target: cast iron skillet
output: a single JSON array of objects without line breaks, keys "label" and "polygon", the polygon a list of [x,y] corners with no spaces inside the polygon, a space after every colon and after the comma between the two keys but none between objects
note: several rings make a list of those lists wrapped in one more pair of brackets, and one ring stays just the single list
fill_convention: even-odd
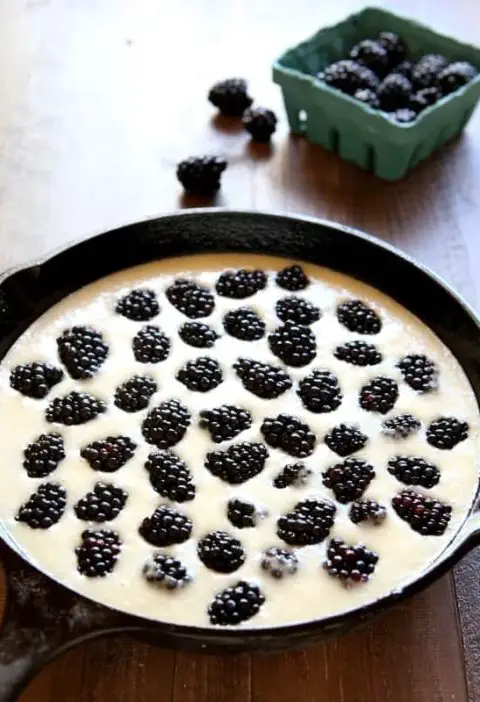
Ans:
[{"label": "cast iron skillet", "polygon": [[[0,319],[0,358],[32,321],[64,296],[101,277],[124,268],[161,258],[201,252],[249,251],[274,254],[313,262],[355,276],[388,294],[413,312],[434,330],[460,361],[480,402],[480,322],[465,302],[433,274],[401,253],[369,236],[345,227],[314,219],[257,213],[202,210],[184,212],[126,226],[73,245],[34,264],[7,273],[0,281]],[[14,542],[0,522],[0,543],[7,582],[7,606],[0,637],[0,702],[14,701],[26,682],[41,665],[61,651],[89,638],[128,631],[164,646],[213,652],[260,651],[265,652],[305,645],[345,631],[434,581],[480,540],[480,516],[472,510],[459,532],[428,572],[406,587],[353,612],[307,623],[274,629],[232,631],[220,628],[210,629],[164,624],[128,615],[97,604],[60,585],[55,579],[29,563],[29,557]]]}]

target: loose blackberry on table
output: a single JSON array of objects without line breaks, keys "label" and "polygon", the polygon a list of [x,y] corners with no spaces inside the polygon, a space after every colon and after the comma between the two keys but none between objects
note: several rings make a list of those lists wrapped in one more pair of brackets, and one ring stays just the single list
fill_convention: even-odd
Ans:
[{"label": "loose blackberry on table", "polygon": [[407,489],[394,496],[392,500],[392,504],[393,508],[399,517],[405,521],[415,531],[426,536],[438,536],[443,534],[448,526],[451,517],[452,507],[432,497],[424,495],[416,491]]},{"label": "loose blackberry on table", "polygon": [[154,291],[148,288],[139,288],[133,290],[118,301],[115,309],[116,313],[121,315],[133,321],[148,321],[157,315],[161,311]]},{"label": "loose blackberry on table", "polygon": [[352,454],[362,449],[368,443],[368,437],[355,425],[342,423],[334,427],[325,435],[324,441],[327,446],[333,451],[342,457]]},{"label": "loose blackberry on table", "polygon": [[421,423],[417,418],[407,412],[406,414],[401,414],[386,420],[382,423],[382,433],[394,439],[403,439],[419,431],[421,427]]},{"label": "loose blackberry on table", "polygon": [[185,322],[179,329],[178,333],[183,342],[195,348],[212,348],[219,337],[218,333],[213,329],[209,325],[197,322]]},{"label": "loose blackberry on table", "polygon": [[100,414],[105,412],[107,408],[105,403],[101,400],[86,392],[72,391],[65,396],[54,398],[47,408],[45,415],[47,422],[64,424],[68,426],[75,425],[79,425],[93,420]]},{"label": "loose blackberry on table", "polygon": [[122,547],[122,542],[118,533],[112,530],[104,529],[86,529],[81,536],[81,545],[75,549],[77,560],[77,568],[79,572],[87,577],[103,577],[112,572],[120,555]]},{"label": "loose blackberry on table", "polygon": [[248,94],[246,81],[243,79],[233,78],[220,81],[213,85],[208,94],[208,99],[219,111],[223,115],[227,117],[241,117],[245,110],[251,106],[253,100]]},{"label": "loose blackberry on table", "polygon": [[96,522],[100,523],[110,521],[116,518],[126,504],[128,495],[122,488],[109,483],[97,482],[93,490],[89,492],[77,502],[74,509],[79,520]]},{"label": "loose blackberry on table", "polygon": [[282,470],[275,476],[272,482],[273,486],[278,489],[283,489],[290,486],[296,487],[300,487],[308,483],[312,475],[312,470],[303,463],[299,462],[300,463],[286,464]]},{"label": "loose blackberry on table", "polygon": [[170,448],[179,443],[184,436],[191,422],[191,417],[189,412],[185,406],[177,400],[171,399],[163,402],[151,410],[147,415],[142,424],[142,433],[145,439],[148,443],[156,445],[160,449],[165,449]]},{"label": "loose blackberry on table", "polygon": [[286,371],[281,367],[247,358],[239,358],[233,365],[234,370],[242,382],[244,388],[253,394],[263,399],[275,399],[292,387],[292,382]]},{"label": "loose blackberry on table", "polygon": [[255,527],[258,523],[266,514],[264,510],[257,509],[257,507],[251,502],[237,498],[231,498],[227,504],[227,517],[232,525],[240,529]]},{"label": "loose blackberry on table", "polygon": [[241,307],[234,310],[229,311],[225,316],[223,320],[223,325],[226,332],[231,336],[240,340],[247,341],[253,341],[261,339],[265,334],[266,327],[265,323],[253,309],[245,307]]},{"label": "loose blackberry on table", "polygon": [[155,510],[149,517],[144,518],[139,528],[140,535],[149,543],[155,546],[164,547],[182,543],[186,541],[190,538],[192,529],[192,522],[187,515],[169,506],[163,505]]},{"label": "loose blackberry on table", "polygon": [[38,488],[19,509],[15,519],[26,524],[33,529],[47,529],[51,527],[59,521],[65,511],[67,494],[65,489],[58,483],[48,482],[40,485]]},{"label": "loose blackberry on table", "polygon": [[220,156],[192,156],[178,163],[176,172],[177,178],[187,193],[205,197],[212,197],[220,189],[221,183],[221,178],[228,165],[226,159]]},{"label": "loose blackberry on table", "polygon": [[354,340],[339,346],[335,349],[334,356],[338,359],[350,364],[362,367],[376,365],[382,362],[383,358],[381,353],[378,350],[375,345],[370,343],[359,340]]},{"label": "loose blackberry on table", "polygon": [[212,441],[218,443],[229,440],[233,438],[250,427],[252,423],[252,417],[249,411],[240,407],[225,404],[218,407],[207,410],[201,410],[200,415],[199,426],[208,430]]},{"label": "loose blackberry on table", "polygon": [[297,325],[311,325],[320,319],[321,315],[320,309],[306,299],[292,295],[278,300],[275,307],[275,311],[279,319],[283,322],[291,322]]},{"label": "loose blackberry on table", "polygon": [[114,395],[114,403],[116,407],[126,412],[132,413],[140,411],[147,407],[151,398],[158,388],[157,383],[149,376],[143,376],[135,375],[127,381],[118,386]]},{"label": "loose blackberry on table", "polygon": [[425,488],[430,488],[435,486],[440,481],[440,472],[436,466],[421,457],[404,455],[402,456],[395,456],[388,461],[387,470],[391,474],[398,480],[406,485],[413,486],[421,486]]},{"label": "loose blackberry on table", "polygon": [[167,335],[157,326],[153,325],[146,325],[137,333],[133,339],[132,344],[135,360],[141,363],[158,363],[163,361],[168,357],[171,346],[171,341]]},{"label": "loose blackberry on table", "polygon": [[435,363],[428,358],[423,354],[408,354],[401,359],[397,364],[407,385],[418,392],[425,393],[438,388],[438,369]]},{"label": "loose blackberry on table", "polygon": [[178,278],[166,289],[165,294],[169,302],[180,312],[191,319],[196,319],[209,316],[212,312],[215,306],[214,296],[208,289],[193,281],[182,278]]},{"label": "loose blackberry on table", "polygon": [[108,436],[103,440],[94,441],[81,449],[80,454],[89,464],[92,469],[97,471],[110,473],[118,470],[130,460],[133,456],[137,445],[127,436],[117,435],[119,436]]},{"label": "loose blackberry on table", "polygon": [[327,487],[332,490],[338,502],[344,504],[356,500],[362,496],[376,474],[373,466],[363,460],[353,457],[348,457],[342,462],[329,467],[323,474],[323,484]]},{"label": "loose blackberry on table", "polygon": [[190,470],[184,461],[176,454],[170,450],[166,450],[161,452],[155,452],[150,454],[145,464],[145,467],[149,475],[150,482],[155,491],[164,497],[176,502],[180,503],[193,500],[195,498],[196,490]]},{"label": "loose blackberry on table", "polygon": [[330,541],[327,550],[327,558],[323,565],[331,576],[336,577],[345,582],[357,583],[368,581],[374,571],[379,559],[378,555],[361,544],[355,545],[350,545],[341,539],[335,538]]},{"label": "loose blackberry on table", "polygon": [[84,379],[92,377],[98,372],[108,356],[109,348],[105,342],[102,334],[91,327],[83,326],[79,325],[65,330],[57,339],[57,345],[59,357],[66,368],[70,376],[75,379]]},{"label": "loose blackberry on table", "polygon": [[278,580],[290,575],[294,575],[297,571],[299,566],[299,562],[297,557],[294,552],[284,548],[272,547],[265,550],[262,554],[260,563],[262,570],[266,572],[272,577]]},{"label": "loose blackberry on table", "polygon": [[459,443],[467,439],[469,431],[469,426],[467,422],[459,420],[455,417],[445,416],[432,421],[427,430],[426,437],[429,444],[441,450],[451,450]]},{"label": "loose blackberry on table", "polygon": [[312,454],[315,448],[316,437],[308,425],[297,417],[285,413],[281,413],[276,417],[269,417],[265,418],[261,426],[260,430],[267,444],[273,448],[282,450],[289,455],[298,458],[304,458]]},{"label": "loose blackberry on table", "polygon": [[277,522],[277,536],[289,545],[303,546],[320,543],[327,537],[334,523],[336,508],[334,504],[329,501],[318,499],[306,499],[297,503],[292,511],[280,517]]},{"label": "loose blackberry on table", "polygon": [[387,414],[395,405],[399,394],[397,382],[390,378],[380,376],[374,378],[361,388],[359,399],[360,406],[365,410],[371,412],[376,412],[382,414]]},{"label": "loose blackberry on table", "polygon": [[223,374],[220,366],[217,360],[210,357],[203,356],[187,362],[176,374],[177,380],[187,387],[190,391],[206,393],[215,388],[223,382]]},{"label": "loose blackberry on table", "polygon": [[371,499],[364,499],[353,502],[350,506],[349,513],[350,520],[355,524],[359,524],[365,522],[370,522],[376,525],[383,523],[387,516],[387,512],[386,507]]},{"label": "loose blackberry on table", "polygon": [[197,553],[201,562],[209,569],[219,573],[231,573],[237,570],[246,561],[246,555],[241,543],[238,539],[223,531],[219,530],[210,533],[199,540],[197,547]]},{"label": "loose blackberry on table", "polygon": [[227,449],[215,451],[207,453],[205,461],[205,468],[213,475],[232,485],[244,483],[259,474],[264,468],[266,460],[269,456],[269,452],[263,444],[256,442],[245,442],[230,445]]},{"label": "loose blackberry on table", "polygon": [[276,129],[277,122],[277,118],[274,112],[270,109],[259,107],[248,108],[243,115],[242,120],[245,129],[251,136],[252,140],[262,143],[268,143]]},{"label": "loose blackberry on table", "polygon": [[309,286],[310,282],[308,277],[301,266],[294,264],[283,269],[277,273],[275,281],[278,286],[292,292],[303,290]]},{"label": "loose blackberry on table", "polygon": [[301,367],[307,365],[316,357],[317,351],[317,346],[315,336],[309,327],[294,324],[288,321],[268,335],[268,342],[271,352],[288,366],[297,367]]},{"label": "loose blackberry on table", "polygon": [[160,587],[170,590],[174,590],[182,588],[192,581],[192,576],[189,572],[184,564],[178,559],[166,554],[156,551],[144,565],[142,571],[144,577],[146,581]]},{"label": "loose blackberry on table", "polygon": [[263,270],[254,270],[238,269],[236,270],[228,270],[221,273],[216,283],[216,291],[220,296],[235,299],[242,299],[253,296],[253,295],[266,287],[267,281],[267,276]]},{"label": "loose blackberry on table", "polygon": [[343,397],[337,376],[330,371],[314,370],[308,375],[301,379],[299,383],[297,393],[301,400],[304,407],[312,413],[329,413],[339,408],[342,402]]},{"label": "loose blackberry on table", "polygon": [[50,363],[42,362],[34,362],[17,366],[10,372],[10,386],[25,396],[35,399],[42,399],[47,396],[50,390],[63,379],[64,375],[63,371]]},{"label": "loose blackberry on table", "polygon": [[350,300],[340,304],[337,308],[337,317],[339,322],[349,330],[356,333],[369,335],[378,334],[382,328],[382,321],[378,314],[372,309],[360,300]]},{"label": "loose blackberry on table", "polygon": [[61,435],[54,433],[40,435],[25,448],[23,466],[26,471],[28,476],[32,478],[42,478],[47,476],[54,471],[65,457],[65,452],[64,441]]},{"label": "loose blackberry on table", "polygon": [[213,625],[227,626],[228,625],[236,625],[251,618],[256,615],[266,600],[258,585],[244,581],[238,581],[235,585],[228,587],[216,595],[214,599],[208,607],[208,613],[210,621]]}]

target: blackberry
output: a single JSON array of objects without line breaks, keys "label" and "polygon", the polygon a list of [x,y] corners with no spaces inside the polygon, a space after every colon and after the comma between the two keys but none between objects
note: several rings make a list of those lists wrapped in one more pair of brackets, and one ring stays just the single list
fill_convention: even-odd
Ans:
[{"label": "blackberry", "polygon": [[147,407],[151,398],[158,388],[156,382],[149,376],[142,376],[136,375],[119,386],[115,389],[114,402],[115,406],[126,412],[132,413],[140,411]]},{"label": "blackberry", "polygon": [[453,417],[444,416],[438,418],[431,423],[428,428],[426,434],[427,442],[438,449],[445,450],[451,450],[459,443],[468,437],[469,426],[467,422],[461,421]]},{"label": "blackberry", "polygon": [[250,502],[236,498],[231,498],[227,504],[227,517],[232,525],[240,529],[247,528],[251,528],[255,527],[260,519],[265,516],[265,512],[260,511]]},{"label": "blackberry", "polygon": [[327,560],[323,563],[330,576],[337,577],[346,583],[350,581],[354,583],[367,582],[374,571],[379,559],[378,555],[361,544],[355,546],[347,544],[343,539],[335,538],[330,541],[327,550]]},{"label": "blackberry", "polygon": [[233,78],[221,81],[213,85],[208,94],[208,100],[219,110],[222,115],[229,117],[240,117],[247,108],[249,108],[253,101],[247,91],[247,84],[245,80]]},{"label": "blackberry", "polygon": [[290,486],[300,487],[308,483],[313,471],[302,463],[286,464],[283,469],[273,478],[273,486],[278,489],[283,489]]},{"label": "blackberry", "polygon": [[283,322],[291,322],[297,325],[310,325],[319,320],[321,316],[320,309],[306,299],[295,296],[288,296],[277,301],[275,308],[276,313],[279,319]]},{"label": "blackberry", "polygon": [[357,426],[343,423],[334,427],[325,435],[324,442],[330,449],[342,457],[347,456],[356,452],[363,448],[366,444],[368,440],[367,436],[361,432]]},{"label": "blackberry", "polygon": [[260,430],[267,444],[274,448],[280,449],[291,456],[298,458],[304,458],[312,454],[314,450],[316,441],[316,437],[307,424],[302,422],[299,418],[283,413],[274,418],[265,418],[261,426]]},{"label": "blackberry", "polygon": [[275,281],[278,286],[289,291],[294,292],[302,290],[308,287],[310,281],[300,265],[293,265],[284,268],[277,273]]},{"label": "blackberry", "polygon": [[412,415],[407,413],[408,414],[401,414],[384,421],[382,425],[382,433],[395,439],[399,439],[406,438],[419,430],[421,426],[421,422]]},{"label": "blackberry", "polygon": [[232,405],[223,405],[207,410],[201,411],[199,425],[209,431],[212,441],[218,443],[235,438],[236,436],[250,427],[252,423],[252,417],[248,410]]},{"label": "blackberry", "polygon": [[253,341],[261,339],[265,334],[266,326],[264,322],[253,309],[245,307],[240,307],[227,313],[223,320],[223,325],[226,332],[233,337],[245,341]]},{"label": "blackberry", "polygon": [[361,65],[350,59],[344,59],[333,63],[326,67],[322,73],[318,74],[318,78],[324,82],[329,86],[352,96],[358,89],[365,88],[375,90],[378,84],[378,78],[373,71],[366,67]]},{"label": "blackberry", "polygon": [[113,530],[103,529],[86,529],[81,536],[81,545],[75,549],[77,560],[77,568],[79,572],[87,577],[103,577],[112,572],[121,552],[122,544],[119,534]]},{"label": "blackberry", "polygon": [[54,471],[65,457],[65,451],[63,438],[58,433],[51,433],[47,434],[42,434],[25,448],[23,466],[26,471],[28,476],[32,478],[42,478],[47,476]]},{"label": "blackberry", "polygon": [[353,97],[358,101],[374,109],[378,109],[380,105],[376,92],[373,90],[365,88],[356,91]]},{"label": "blackberry", "polygon": [[252,140],[262,143],[269,142],[273,133],[275,132],[278,119],[272,110],[260,107],[246,109],[242,118],[242,122],[245,129],[251,136]]},{"label": "blackberry", "polygon": [[84,326],[73,326],[72,328],[64,330],[62,334],[57,338],[57,344],[59,357],[66,368],[70,376],[75,379],[84,379],[92,377],[97,373],[107,357],[109,351],[109,347],[104,341],[103,335],[90,327]]},{"label": "blackberry", "polygon": [[176,376],[177,380],[187,387],[191,391],[200,392],[205,393],[215,388],[223,382],[223,374],[218,361],[210,357],[203,356],[188,362],[177,372]]},{"label": "blackberry", "polygon": [[10,375],[10,386],[25,396],[35,399],[43,399],[49,392],[51,388],[63,379],[64,375],[62,370],[49,363],[34,362],[28,364],[15,366]]},{"label": "blackberry", "polygon": [[226,159],[220,156],[203,156],[199,157],[190,157],[178,163],[176,172],[177,178],[187,193],[200,196],[211,197],[219,190],[221,183],[221,179],[222,173],[227,169],[227,163]]},{"label": "blackberry", "polygon": [[263,399],[273,399],[278,397],[292,387],[292,382],[285,370],[275,365],[259,362],[252,359],[240,358],[234,363],[233,367],[246,390]]},{"label": "blackberry", "polygon": [[323,474],[323,484],[328,488],[332,490],[337,500],[343,504],[356,500],[362,496],[368,486],[375,476],[375,471],[373,466],[362,460],[352,457],[348,457],[344,461],[329,468]]},{"label": "blackberry", "polygon": [[197,322],[185,322],[180,328],[178,333],[183,342],[195,348],[212,348],[219,337],[216,331],[207,325]]},{"label": "blackberry", "polygon": [[186,464],[179,456],[170,450],[160,452],[151,453],[145,463],[145,467],[149,475],[150,482],[155,491],[164,497],[180,503],[193,500],[195,496],[196,490],[191,473]]},{"label": "blackberry", "polygon": [[171,341],[165,333],[156,326],[152,325],[147,325],[138,332],[133,339],[132,346],[135,360],[141,363],[158,363],[163,361],[168,357],[171,346]]},{"label": "blackberry", "polygon": [[372,335],[380,332],[382,327],[382,321],[376,312],[360,300],[349,300],[339,305],[337,309],[337,317],[339,322],[349,330],[356,333]]},{"label": "blackberry", "polygon": [[404,60],[395,66],[395,73],[403,75],[407,78],[412,82],[412,78],[413,70],[414,66],[410,60]]},{"label": "blackberry", "polygon": [[277,579],[281,579],[286,575],[292,575],[297,572],[299,564],[298,559],[294,552],[283,548],[273,547],[267,549],[263,552],[260,564],[262,569],[274,578]]},{"label": "blackberry", "polygon": [[97,471],[110,473],[118,470],[130,460],[133,456],[137,445],[128,437],[119,435],[120,436],[107,436],[105,440],[95,441],[81,449],[80,454],[89,464],[92,469]]},{"label": "blackberry", "polygon": [[472,80],[477,75],[477,71],[473,65],[465,61],[459,61],[450,64],[438,73],[438,83],[443,95],[447,95],[455,91]]},{"label": "blackberry", "polygon": [[144,577],[148,582],[169,590],[173,590],[182,588],[192,580],[192,577],[183,563],[170,555],[159,552],[155,552],[152,556],[144,565],[142,570]]},{"label": "blackberry", "polygon": [[396,72],[398,69],[398,64],[404,61],[407,51],[405,44],[399,35],[393,32],[384,31],[379,34],[377,41],[385,50],[387,55],[387,64],[390,69],[394,67]]},{"label": "blackberry", "polygon": [[255,442],[244,442],[231,445],[224,450],[220,450],[207,453],[205,461],[205,468],[215,476],[232,485],[244,483],[259,474],[264,468],[265,462],[269,455],[268,451],[263,444]]},{"label": "blackberry", "polygon": [[428,107],[436,103],[442,96],[440,90],[436,87],[433,86],[428,88],[423,88],[412,95],[409,102],[409,107],[418,114]]},{"label": "blackberry", "polygon": [[415,111],[409,108],[402,108],[393,112],[389,115],[391,119],[398,123],[402,123],[405,124],[413,122],[416,119],[417,115]]},{"label": "blackberry", "polygon": [[367,411],[385,414],[393,408],[398,398],[398,386],[395,380],[382,376],[374,378],[361,388],[359,399],[360,406]]},{"label": "blackberry", "polygon": [[386,72],[388,55],[386,49],[380,42],[370,39],[365,39],[354,45],[349,54],[350,59],[370,69],[378,75],[382,75]]},{"label": "blackberry", "polygon": [[377,93],[380,103],[381,109],[387,112],[392,112],[408,106],[413,90],[412,83],[404,75],[396,73],[390,73],[382,82],[379,87]]},{"label": "blackberry", "polygon": [[412,490],[407,489],[398,494],[393,497],[392,502],[393,509],[401,519],[408,523],[413,530],[423,535],[442,535],[445,531],[450,521],[452,509],[450,505],[445,504],[435,499]]},{"label": "blackberry", "polygon": [[167,289],[165,293],[168,300],[176,309],[186,316],[192,319],[196,319],[209,316],[213,311],[215,304],[213,294],[206,288],[197,283],[183,278],[178,278]]},{"label": "blackberry", "polygon": [[95,419],[99,414],[106,411],[106,404],[101,400],[85,392],[72,391],[65,396],[54,398],[47,408],[46,413],[46,420],[51,423],[55,422],[67,425],[80,425]]},{"label": "blackberry", "polygon": [[211,570],[221,573],[230,573],[235,571],[245,562],[246,556],[240,541],[236,538],[223,531],[213,531],[198,541],[197,551],[198,557],[205,566]]},{"label": "blackberry", "polygon": [[82,498],[77,503],[74,507],[76,515],[80,520],[96,522],[105,522],[110,521],[116,518],[125,505],[127,500],[127,493],[122,489],[111,484],[99,482],[95,484],[93,491],[89,492]]},{"label": "blackberry", "polygon": [[254,270],[238,269],[224,271],[219,277],[216,283],[216,291],[221,296],[234,299],[243,299],[252,296],[259,291],[265,289],[267,282],[267,277],[264,271],[260,270]]},{"label": "blackberry", "polygon": [[149,412],[142,424],[142,433],[145,439],[148,443],[156,445],[160,449],[166,449],[172,447],[181,441],[186,432],[191,420],[190,415],[186,407],[177,400],[171,399],[163,402]]},{"label": "blackberry", "polygon": [[375,345],[359,340],[354,340],[339,346],[335,349],[334,356],[338,359],[346,362],[352,365],[363,367],[375,365],[381,363],[383,359],[382,355],[378,350]]},{"label": "blackberry", "polygon": [[438,387],[438,369],[435,363],[422,354],[409,354],[402,358],[397,365],[401,372],[406,383],[413,389],[422,393],[430,391]]},{"label": "blackberry", "polygon": [[37,491],[30,495],[28,499],[20,508],[15,518],[18,521],[26,523],[31,529],[47,529],[58,522],[65,510],[66,504],[66,491],[60,484],[47,482],[40,485]]},{"label": "blackberry", "polygon": [[437,85],[439,73],[446,67],[447,61],[444,57],[438,54],[427,54],[422,57],[413,68],[412,75],[412,79],[414,84],[417,89],[420,89]]},{"label": "blackberry", "polygon": [[144,518],[139,528],[140,535],[149,543],[158,547],[163,547],[183,543],[189,539],[192,531],[192,521],[184,514],[169,506],[163,505],[154,510],[151,516]]},{"label": "blackberry", "polygon": [[317,346],[315,336],[309,327],[295,325],[289,322],[279,327],[267,336],[270,349],[274,355],[281,359],[285,364],[294,367],[299,367],[307,365],[315,358],[317,351]]},{"label": "blackberry", "polygon": [[286,514],[281,516],[277,522],[277,536],[290,545],[302,546],[320,543],[327,537],[333,525],[336,508],[331,502],[325,500],[315,499],[305,499],[295,505],[294,509]]},{"label": "blackberry", "polygon": [[266,599],[257,585],[243,581],[238,581],[235,585],[228,587],[216,595],[208,608],[209,619],[212,624],[222,626],[235,625],[248,620],[257,614]]},{"label": "blackberry", "polygon": [[297,392],[305,408],[314,413],[327,413],[336,410],[341,404],[343,397],[341,389],[336,375],[329,371],[314,370],[300,381]]},{"label": "blackberry", "polygon": [[427,488],[434,487],[440,481],[440,473],[437,467],[420,457],[412,456],[395,456],[389,460],[387,468],[389,473],[393,475],[396,479],[408,486],[421,486]]},{"label": "blackberry", "polygon": [[121,315],[133,321],[137,321],[141,322],[150,320],[157,315],[160,311],[159,305],[154,291],[148,288],[139,288],[133,290],[118,301],[115,309],[116,313]]},{"label": "blackberry", "polygon": [[381,524],[385,519],[387,515],[387,511],[384,506],[371,499],[366,499],[353,502],[350,507],[349,514],[350,519],[355,525],[364,522],[371,522],[376,525]]}]

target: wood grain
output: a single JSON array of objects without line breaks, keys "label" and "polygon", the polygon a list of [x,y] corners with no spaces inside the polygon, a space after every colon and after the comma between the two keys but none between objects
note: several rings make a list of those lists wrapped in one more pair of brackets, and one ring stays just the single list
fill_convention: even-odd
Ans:
[{"label": "wood grain", "polygon": [[[208,152],[226,153],[230,163],[216,205],[234,208],[253,208],[308,213],[330,218],[365,229],[401,247],[443,275],[474,305],[479,304],[480,241],[478,237],[480,157],[480,117],[475,116],[466,134],[396,185],[385,184],[298,138],[288,137],[280,95],[270,79],[270,63],[283,49],[364,4],[353,0],[330,2],[275,0],[116,0],[3,0],[0,4],[0,93],[0,204],[1,268],[32,258],[63,242],[131,221],[196,203],[183,198],[174,176],[175,163],[186,155]],[[97,641],[67,653],[41,673],[22,697],[23,702],[89,701],[248,702],[332,701],[347,702],[466,702],[480,699],[480,649],[476,623],[480,615],[479,560],[473,553],[456,571],[423,594],[348,637],[306,651],[267,657],[209,657],[169,653],[126,638]],[[244,133],[215,118],[205,98],[210,83],[229,75],[245,75],[258,102],[274,108],[282,119],[272,149],[252,147]],[[480,41],[476,0],[400,0],[383,4],[475,43]]]}]

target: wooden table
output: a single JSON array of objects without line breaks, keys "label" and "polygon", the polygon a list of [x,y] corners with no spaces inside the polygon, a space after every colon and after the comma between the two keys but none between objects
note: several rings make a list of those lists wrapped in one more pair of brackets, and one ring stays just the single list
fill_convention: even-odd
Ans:
[{"label": "wooden table", "polygon": [[[270,79],[270,62],[281,50],[362,5],[354,0],[175,0],[4,0],[0,4],[0,144],[0,227],[2,246],[0,265],[4,267],[39,255],[62,242],[193,203],[183,200],[174,175],[175,163],[184,156],[212,151],[226,153],[230,163],[217,204],[224,207],[282,210],[320,215],[360,227],[401,247],[442,274],[472,303],[478,305],[480,257],[478,180],[480,176],[480,120],[477,114],[465,135],[424,164],[404,182],[391,186],[339,161],[336,157],[288,135],[279,92]],[[479,561],[473,553],[450,575],[422,595],[383,616],[362,631],[307,651],[266,657],[207,657],[166,652],[126,639],[93,642],[64,655],[40,675],[21,699],[25,702],[134,702],[311,702],[462,702],[480,699],[480,610]],[[252,147],[242,132],[229,129],[215,118],[204,96],[214,80],[235,75],[246,76],[259,103],[275,108],[281,122],[272,150]],[[480,42],[477,0],[401,0],[385,4],[473,42]]]}]

